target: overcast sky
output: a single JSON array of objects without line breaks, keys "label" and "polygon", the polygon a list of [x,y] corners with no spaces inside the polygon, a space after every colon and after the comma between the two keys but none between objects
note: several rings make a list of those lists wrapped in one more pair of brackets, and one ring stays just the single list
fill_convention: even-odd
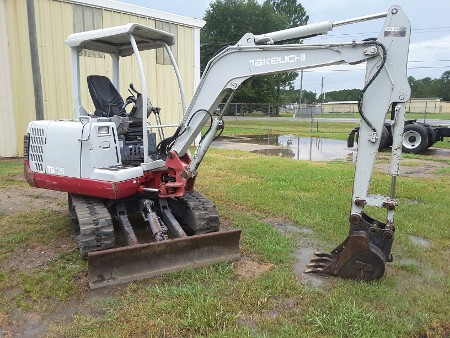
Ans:
[{"label": "overcast sky", "polygon": [[[387,11],[391,5],[400,5],[410,20],[412,30],[408,68],[408,75],[418,79],[426,77],[439,78],[444,71],[450,70],[450,0],[430,0],[426,1],[414,0],[365,0],[361,1],[349,0],[305,0],[301,2],[309,16],[309,23],[331,20],[335,21]],[[330,71],[324,68],[304,73],[303,88],[310,91],[315,91],[320,94],[322,76],[324,80],[324,92],[342,89],[362,88],[364,80],[364,65],[356,65],[346,69],[354,69],[350,71],[336,71],[334,66]],[[120,0],[125,2],[162,11],[200,19],[202,18],[211,1],[206,0]],[[327,35],[305,40],[305,43],[324,43],[350,41],[354,39],[360,40],[365,38],[378,36],[383,24],[383,18],[373,21],[335,28]],[[295,87],[299,87],[299,77]],[[337,68],[343,69],[342,65]]]}]

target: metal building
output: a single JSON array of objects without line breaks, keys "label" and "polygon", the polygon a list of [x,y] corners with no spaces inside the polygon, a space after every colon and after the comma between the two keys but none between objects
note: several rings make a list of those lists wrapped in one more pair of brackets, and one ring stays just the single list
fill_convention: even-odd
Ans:
[{"label": "metal building", "polygon": [[[70,48],[64,44],[64,40],[71,34],[75,32],[108,27],[129,23],[138,23],[170,32],[176,36],[176,44],[171,48],[177,60],[185,87],[187,101],[191,99],[200,76],[200,28],[204,26],[204,21],[109,0],[0,0],[0,157],[20,156],[23,152],[23,135],[29,121],[40,119],[73,119],[71,88],[71,63]],[[182,116],[182,111],[176,77],[167,56],[163,50],[153,50],[142,53],[145,70],[147,74],[148,96],[154,105],[161,107],[161,117],[164,124],[177,124]],[[89,74],[111,75],[111,61],[109,56],[96,52],[84,51],[80,58],[82,82]],[[138,87],[140,83],[136,64],[134,58],[130,58],[121,64],[121,73],[120,93],[126,98],[128,85],[132,82]],[[94,110],[86,85],[82,94],[82,104],[89,112]]]}]

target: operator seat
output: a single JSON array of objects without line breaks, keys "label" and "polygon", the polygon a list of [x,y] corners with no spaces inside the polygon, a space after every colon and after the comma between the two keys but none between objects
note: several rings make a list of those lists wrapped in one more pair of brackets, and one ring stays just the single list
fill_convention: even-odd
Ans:
[{"label": "operator seat", "polygon": [[96,109],[93,115],[100,117],[110,117],[116,115],[125,116],[126,112],[123,107],[124,103],[123,99],[108,77],[99,75],[88,75],[87,80],[88,88],[93,102]]}]

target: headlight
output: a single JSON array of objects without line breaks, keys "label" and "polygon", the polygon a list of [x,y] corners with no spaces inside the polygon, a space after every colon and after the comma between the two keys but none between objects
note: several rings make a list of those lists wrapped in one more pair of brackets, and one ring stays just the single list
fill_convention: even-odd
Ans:
[{"label": "headlight", "polygon": [[109,133],[109,126],[102,126],[98,127],[98,135],[108,135]]}]

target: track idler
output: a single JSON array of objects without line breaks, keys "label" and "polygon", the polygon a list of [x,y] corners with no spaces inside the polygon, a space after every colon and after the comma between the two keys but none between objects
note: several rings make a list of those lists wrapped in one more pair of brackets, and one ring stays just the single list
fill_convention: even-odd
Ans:
[{"label": "track idler", "polygon": [[374,219],[363,213],[361,216],[353,214],[350,218],[350,232],[347,238],[337,247],[329,253],[316,253],[307,266],[305,273],[314,273],[339,277],[347,279],[362,280],[368,281],[378,279],[383,276],[385,269],[385,263],[392,261],[392,257],[390,253],[394,237],[394,229],[393,225],[387,225]]}]

